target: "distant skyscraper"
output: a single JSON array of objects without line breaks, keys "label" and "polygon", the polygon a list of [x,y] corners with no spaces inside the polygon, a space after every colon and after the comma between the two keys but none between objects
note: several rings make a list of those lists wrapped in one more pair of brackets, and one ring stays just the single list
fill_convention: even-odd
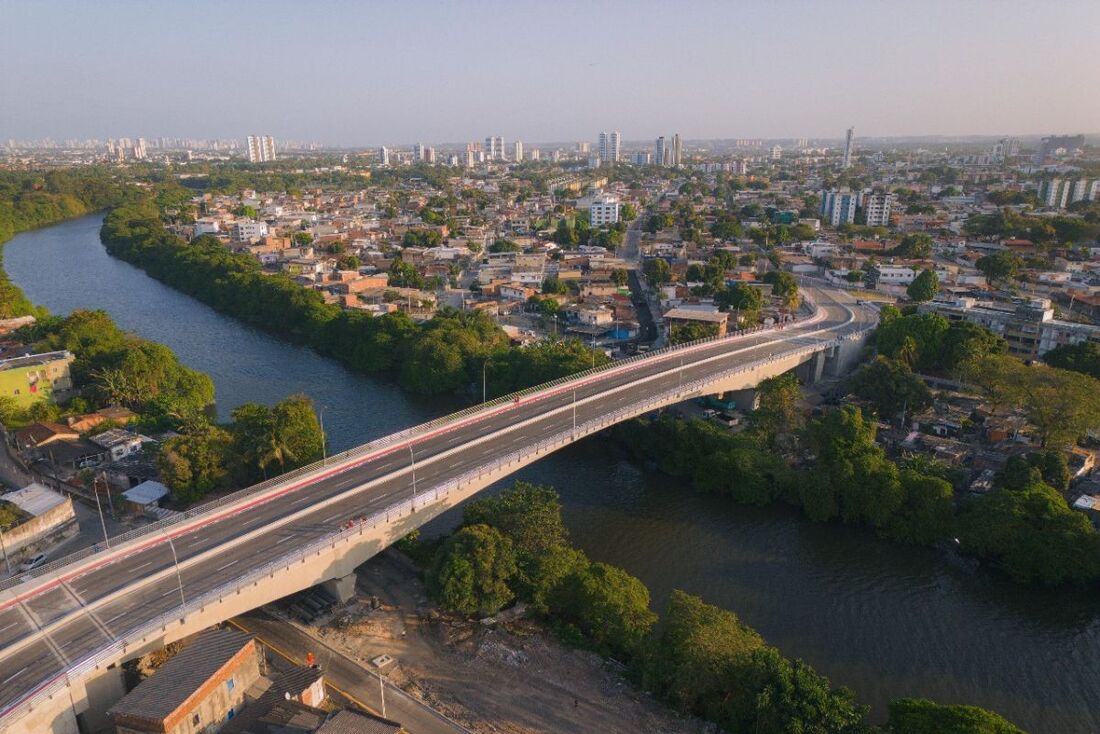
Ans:
[{"label": "distant skyscraper", "polygon": [[133,157],[137,160],[145,160],[147,156],[146,143],[145,138],[139,137],[133,149]]},{"label": "distant skyscraper", "polygon": [[499,136],[489,136],[485,138],[484,151],[487,159],[491,161],[496,160],[502,160],[504,157],[504,138]]},{"label": "distant skyscraper", "polygon": [[249,161],[253,163],[274,161],[276,159],[274,138],[271,136],[248,136],[247,140],[249,155]]},{"label": "distant skyscraper", "polygon": [[781,160],[783,148],[777,144],[772,146],[770,150],[770,156],[771,160]]},{"label": "distant skyscraper", "polygon": [[378,158],[380,165],[384,166],[388,166],[390,163],[389,150],[385,146],[381,146],[378,151]]},{"label": "distant skyscraper", "polygon": [[598,140],[598,153],[600,165],[613,165],[619,161],[620,153],[620,134],[617,130],[610,132],[600,132]]},{"label": "distant skyscraper", "polygon": [[413,153],[414,161],[419,162],[424,162],[426,158],[426,146],[422,143],[417,143],[414,148]]},{"label": "distant skyscraper", "polygon": [[539,161],[541,156],[540,149],[536,148],[530,151],[528,156],[530,160],[535,161]]},{"label": "distant skyscraper", "polygon": [[682,165],[682,142],[679,133],[673,134],[671,157],[671,165],[675,167]]},{"label": "distant skyscraper", "polygon": [[846,140],[844,153],[842,163],[842,168],[847,169],[851,167],[853,150],[854,136],[854,127],[849,127],[846,134]]},{"label": "distant skyscraper", "polygon": [[654,151],[654,163],[659,166],[665,165],[665,159],[666,153],[665,140],[664,136],[660,136],[655,140]]},{"label": "distant skyscraper", "polygon": [[517,140],[513,145],[513,161],[518,163],[524,161],[524,146],[522,142]]}]

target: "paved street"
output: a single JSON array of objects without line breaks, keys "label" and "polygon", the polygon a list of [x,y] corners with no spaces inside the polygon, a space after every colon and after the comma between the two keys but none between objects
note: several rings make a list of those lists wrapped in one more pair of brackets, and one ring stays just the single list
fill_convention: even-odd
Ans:
[{"label": "paved street", "polygon": [[[309,636],[292,625],[275,618],[260,609],[233,619],[230,623],[254,635],[275,654],[281,656],[298,665],[304,665],[307,653],[312,652],[324,672],[326,682],[341,696],[380,715],[382,711],[381,693],[377,676],[356,662]],[[386,681],[385,704],[387,718],[400,722],[412,734],[468,734],[469,730],[447,719]]]}]

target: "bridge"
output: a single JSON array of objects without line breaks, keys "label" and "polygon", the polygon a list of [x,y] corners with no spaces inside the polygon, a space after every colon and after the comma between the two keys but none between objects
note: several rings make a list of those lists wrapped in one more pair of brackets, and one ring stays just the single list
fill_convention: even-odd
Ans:
[{"label": "bridge", "polygon": [[697,396],[754,388],[762,380],[799,367],[810,381],[827,372],[840,375],[852,366],[878,314],[841,291],[807,287],[807,315],[783,328],[759,328],[670,348],[564,378],[396,433],[167,519],[112,538],[109,547],[87,549],[0,584],[0,731],[28,733],[93,731],[103,725],[102,712],[123,694],[120,664],[238,614],[323,582],[339,595],[354,588],[353,569],[401,537],[493,483],[553,451],[614,424]]}]

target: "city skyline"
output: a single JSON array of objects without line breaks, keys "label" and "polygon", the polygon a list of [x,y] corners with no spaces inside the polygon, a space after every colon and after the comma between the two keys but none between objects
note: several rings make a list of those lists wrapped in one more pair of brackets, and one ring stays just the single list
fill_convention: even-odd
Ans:
[{"label": "city skyline", "polygon": [[[1092,133],[1100,116],[1100,99],[1083,91],[1100,87],[1100,71],[1084,62],[1091,29],[1100,25],[1100,5],[1071,1],[1039,7],[1017,3],[977,2],[958,7],[940,1],[916,8],[854,1],[827,7],[795,2],[774,8],[756,2],[736,7],[703,2],[661,14],[661,5],[610,3],[595,7],[566,3],[549,16],[541,5],[485,3],[477,13],[427,2],[410,7],[271,4],[261,23],[247,6],[229,8],[200,1],[172,14],[122,0],[94,5],[5,2],[6,73],[0,74],[0,98],[16,101],[0,111],[0,138],[103,138],[132,134],[239,139],[259,128],[280,139],[309,140],[340,148],[399,142],[480,140],[489,131],[523,141],[590,140],[599,129],[621,129],[624,141],[647,140],[680,129],[685,139],[839,137],[854,124],[862,137],[997,135],[1041,135],[1061,131]],[[996,18],[997,35],[971,32]],[[532,52],[540,38],[545,50]]]}]

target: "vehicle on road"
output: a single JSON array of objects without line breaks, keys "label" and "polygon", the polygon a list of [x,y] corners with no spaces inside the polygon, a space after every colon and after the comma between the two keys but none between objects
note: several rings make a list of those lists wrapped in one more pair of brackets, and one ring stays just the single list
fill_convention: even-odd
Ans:
[{"label": "vehicle on road", "polygon": [[48,560],[48,556],[44,553],[39,553],[20,564],[20,571],[25,572],[32,570],[44,564]]}]

